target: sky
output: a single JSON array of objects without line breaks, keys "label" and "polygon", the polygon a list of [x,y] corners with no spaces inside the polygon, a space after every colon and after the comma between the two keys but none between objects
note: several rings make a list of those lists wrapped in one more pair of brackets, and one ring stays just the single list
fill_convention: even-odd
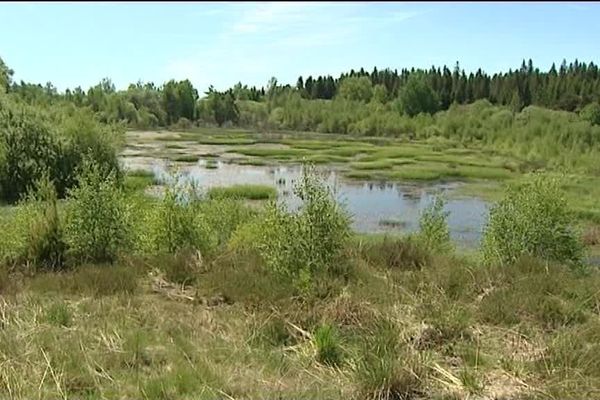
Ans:
[{"label": "sky", "polygon": [[218,2],[156,2],[4,3],[0,4],[0,56],[15,72],[14,79],[43,84],[49,81],[61,91],[78,86],[86,89],[108,76],[119,90],[139,80],[159,85],[170,79],[189,79],[202,92],[212,84],[218,90],[224,90],[239,82],[263,87],[272,76],[282,83],[294,84],[299,76],[338,75],[351,69],[416,68],[447,65],[452,68],[457,61],[467,72],[479,69],[492,73],[518,68],[523,60],[531,58],[537,67],[546,71],[554,61],[558,66],[563,59],[600,63],[600,3],[485,3],[420,3],[362,2],[340,3],[314,2],[266,3]]}]

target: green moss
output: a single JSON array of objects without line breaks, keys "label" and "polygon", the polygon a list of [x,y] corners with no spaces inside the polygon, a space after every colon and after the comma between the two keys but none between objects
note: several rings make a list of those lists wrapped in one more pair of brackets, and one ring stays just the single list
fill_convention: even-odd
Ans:
[{"label": "green moss", "polygon": [[434,154],[428,147],[420,146],[408,145],[400,147],[393,147],[381,149],[376,151],[371,154],[361,158],[360,161],[375,161],[383,159],[396,158],[412,158],[425,155]]},{"label": "green moss", "polygon": [[227,187],[216,187],[209,190],[208,193],[209,198],[232,198],[239,199],[260,200],[264,200],[276,198],[277,192],[274,187],[266,185],[255,185],[246,184],[242,185],[238,185]]},{"label": "green moss", "polygon": [[416,164],[416,161],[411,159],[403,159],[398,158],[394,159],[387,159],[371,161],[360,161],[350,164],[350,168],[357,170],[387,170],[392,168],[396,166],[400,166],[412,164]]},{"label": "green moss", "polygon": [[218,168],[218,164],[216,160],[214,159],[207,159],[205,165],[203,166],[207,169],[216,169]]},{"label": "green moss", "polygon": [[353,157],[362,154],[366,154],[376,152],[377,148],[373,146],[368,146],[364,144],[363,145],[345,146],[326,150],[324,154],[335,156],[349,157]]},{"label": "green moss", "polygon": [[331,140],[330,140],[297,140],[287,139],[280,142],[294,148],[312,150],[327,150],[341,148],[345,148],[362,149],[366,148],[373,147],[373,144],[368,143],[360,141]]},{"label": "green moss", "polygon": [[257,140],[240,137],[202,137],[200,138],[195,138],[196,142],[201,144],[222,145],[251,145],[257,143]]},{"label": "green moss", "polygon": [[348,158],[342,156],[338,156],[325,154],[317,154],[310,156],[306,157],[306,160],[317,164],[338,163],[343,163],[348,161]]},{"label": "green moss", "polygon": [[262,159],[258,158],[244,158],[246,159],[237,160],[236,163],[240,165],[244,165],[261,166],[268,165],[268,162]]},{"label": "green moss", "polygon": [[272,158],[277,159],[290,159],[296,157],[301,157],[310,154],[310,152],[306,150],[302,149],[284,148],[271,148],[249,147],[233,147],[235,148],[228,149],[227,152],[233,152],[238,153],[249,156],[260,157]]},{"label": "green moss", "polygon": [[200,158],[196,155],[191,155],[185,154],[187,155],[181,155],[173,157],[173,159],[174,161],[190,163],[194,163],[198,161],[199,159]]},{"label": "green moss", "polygon": [[356,162],[350,164],[350,168],[357,170],[375,170],[391,168],[394,166],[394,162],[391,160],[376,160],[378,161]]},{"label": "green moss", "polygon": [[174,143],[167,143],[165,147],[169,149],[184,149],[188,148],[186,146]]}]

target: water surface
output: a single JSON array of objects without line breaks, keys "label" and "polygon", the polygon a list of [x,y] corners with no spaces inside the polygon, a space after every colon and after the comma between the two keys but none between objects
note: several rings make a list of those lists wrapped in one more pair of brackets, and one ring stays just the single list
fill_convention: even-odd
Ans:
[{"label": "water surface", "polygon": [[[335,192],[338,200],[342,202],[353,217],[353,227],[356,231],[368,233],[399,232],[412,232],[418,229],[418,220],[420,213],[430,202],[437,192],[445,194],[447,201],[445,210],[449,212],[448,222],[452,239],[459,247],[473,248],[478,245],[482,228],[487,216],[488,204],[479,198],[463,196],[457,197],[452,193],[461,183],[422,183],[418,184],[375,182],[359,182],[345,179],[332,167],[318,167],[327,183]],[[195,181],[203,189],[219,186],[230,186],[238,184],[263,184],[275,186],[278,191],[280,201],[284,201],[291,209],[300,205],[300,201],[293,193],[293,186],[301,175],[301,166],[252,166],[232,164],[217,160],[216,169],[205,168],[205,161],[201,160],[197,164],[179,165],[178,169],[188,179]],[[131,160],[135,163],[145,163],[146,167],[152,170],[159,179],[164,179],[172,170],[166,160],[143,160],[139,158]],[[139,168],[139,164],[128,166]]]}]

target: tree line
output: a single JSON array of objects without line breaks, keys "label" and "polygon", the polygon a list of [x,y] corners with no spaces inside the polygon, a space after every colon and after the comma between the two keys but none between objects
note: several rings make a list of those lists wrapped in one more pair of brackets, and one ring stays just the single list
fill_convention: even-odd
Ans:
[{"label": "tree line", "polygon": [[575,61],[568,64],[564,59],[558,68],[554,65],[546,72],[534,66],[532,60],[523,61],[520,68],[490,75],[479,69],[468,74],[457,63],[452,70],[446,66],[427,69],[379,70],[375,68],[370,72],[363,69],[343,73],[337,79],[331,76],[299,77],[295,85],[280,85],[273,77],[265,87],[257,88],[239,83],[224,91],[217,91],[211,86],[202,96],[189,80],[177,81],[171,80],[158,87],[153,83],[138,82],[118,92],[108,77],[86,91],[79,87],[59,93],[50,82],[45,85],[11,81],[13,72],[0,58],[0,88],[13,93],[31,105],[46,105],[54,103],[64,103],[91,109],[103,123],[122,122],[131,127],[144,128],[178,125],[186,127],[196,123],[237,124],[242,120],[266,119],[261,116],[243,117],[240,108],[264,112],[261,107],[249,103],[265,103],[269,115],[284,95],[295,94],[306,100],[330,100],[338,98],[365,103],[397,104],[399,112],[412,116],[422,113],[432,113],[449,109],[452,104],[467,104],[484,99],[495,105],[505,105],[517,112],[530,105],[566,111],[580,111],[590,104],[596,109],[600,101],[600,75],[597,64]]},{"label": "tree line", "polygon": [[527,63],[524,59],[520,68],[503,73],[487,74],[480,69],[467,75],[457,62],[452,70],[446,66],[441,68],[433,66],[428,70],[409,69],[395,70],[385,69],[380,71],[375,67],[371,73],[362,69],[342,74],[336,79],[330,76],[306,77],[298,77],[296,87],[306,99],[331,99],[338,94],[342,82],[349,77],[368,77],[373,86],[382,85],[389,100],[397,97],[404,85],[408,82],[411,75],[423,73],[428,84],[439,98],[441,110],[447,109],[452,103],[464,104],[487,98],[492,104],[511,105],[521,109],[530,105],[535,105],[568,111],[574,111],[600,99],[600,74],[597,66],[593,62],[587,63],[576,60],[568,65],[565,59],[558,69],[554,63],[548,71],[542,71],[533,65],[531,58]]}]

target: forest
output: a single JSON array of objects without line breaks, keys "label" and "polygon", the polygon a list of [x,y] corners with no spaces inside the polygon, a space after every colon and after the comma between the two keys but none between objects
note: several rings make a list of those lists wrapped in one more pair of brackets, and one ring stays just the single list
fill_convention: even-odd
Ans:
[{"label": "forest", "polygon": [[189,80],[165,82],[162,86],[140,82],[130,84],[127,90],[117,91],[109,78],[105,78],[97,85],[86,90],[79,87],[59,93],[50,82],[44,85],[22,82],[12,82],[12,70],[0,58],[0,84],[7,91],[17,94],[29,104],[67,103],[80,107],[89,107],[107,122],[124,122],[129,125],[138,127],[169,126],[184,118],[193,123],[239,123],[239,111],[234,111],[236,102],[273,103],[277,98],[297,94],[300,98],[311,100],[321,99],[325,100],[340,99],[365,103],[374,102],[382,104],[395,103],[393,107],[399,112],[412,116],[422,113],[432,114],[449,109],[454,104],[467,104],[484,99],[495,105],[506,106],[516,113],[529,105],[572,112],[597,115],[596,105],[600,100],[600,75],[597,64],[576,61],[567,64],[565,59],[558,68],[553,64],[547,72],[534,67],[531,59],[514,70],[490,76],[480,69],[467,75],[458,62],[451,70],[446,66],[423,70],[414,68],[397,70],[374,68],[371,73],[362,69],[341,74],[337,79],[331,76],[299,77],[295,85],[279,85],[276,78],[272,78],[264,88],[249,87],[240,83],[221,93],[210,87],[202,97]]}]

